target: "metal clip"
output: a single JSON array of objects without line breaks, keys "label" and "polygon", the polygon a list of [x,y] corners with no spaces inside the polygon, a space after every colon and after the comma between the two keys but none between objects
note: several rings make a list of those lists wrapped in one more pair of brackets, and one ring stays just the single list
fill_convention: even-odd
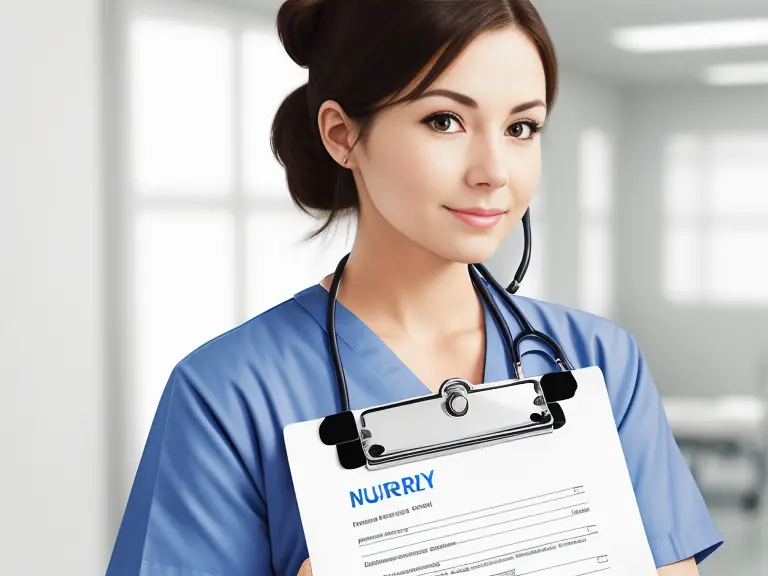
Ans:
[{"label": "metal clip", "polygon": [[456,378],[444,381],[438,393],[365,410],[359,416],[360,435],[367,468],[376,469],[435,456],[453,453],[485,445],[552,432],[553,420],[537,379],[513,380],[475,386],[464,380]]},{"label": "metal clip", "polygon": [[469,410],[469,404],[468,393],[471,388],[470,382],[460,379],[451,379],[445,381],[441,386],[440,393],[445,399],[443,406],[446,413],[450,416],[458,418],[466,415]]}]

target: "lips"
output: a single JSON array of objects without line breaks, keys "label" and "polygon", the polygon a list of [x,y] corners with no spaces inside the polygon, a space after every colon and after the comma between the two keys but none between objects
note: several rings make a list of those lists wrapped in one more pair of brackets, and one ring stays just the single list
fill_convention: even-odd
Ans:
[{"label": "lips", "polygon": [[454,216],[464,223],[474,228],[486,230],[495,227],[501,220],[503,216],[507,211],[496,209],[474,207],[474,208],[451,209],[446,207]]},{"label": "lips", "polygon": [[491,217],[500,215],[506,213],[506,210],[495,209],[477,208],[455,209],[447,208],[451,211],[470,215],[485,217]]}]

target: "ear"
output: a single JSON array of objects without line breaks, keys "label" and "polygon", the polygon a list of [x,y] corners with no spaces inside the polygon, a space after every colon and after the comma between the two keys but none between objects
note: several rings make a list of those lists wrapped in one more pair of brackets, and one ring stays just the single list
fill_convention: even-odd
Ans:
[{"label": "ear", "polygon": [[327,151],[336,162],[343,167],[350,169],[356,166],[352,151],[352,147],[356,137],[357,130],[356,123],[349,118],[337,102],[328,100],[321,105],[318,115],[318,124],[320,136]]}]

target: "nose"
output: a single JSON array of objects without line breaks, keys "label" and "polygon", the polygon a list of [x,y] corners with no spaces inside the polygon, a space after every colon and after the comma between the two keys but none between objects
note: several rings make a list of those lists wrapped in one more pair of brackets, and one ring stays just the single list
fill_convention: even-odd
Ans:
[{"label": "nose", "polygon": [[467,183],[470,187],[484,189],[491,191],[501,188],[507,185],[509,181],[508,167],[503,156],[500,143],[493,141],[485,140],[481,142],[479,140],[471,153],[472,160],[466,175]]}]

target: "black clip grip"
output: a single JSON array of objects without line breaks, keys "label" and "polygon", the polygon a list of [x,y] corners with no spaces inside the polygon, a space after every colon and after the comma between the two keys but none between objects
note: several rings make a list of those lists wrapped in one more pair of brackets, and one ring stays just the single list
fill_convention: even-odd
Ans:
[{"label": "black clip grip", "polygon": [[345,411],[326,417],[321,423],[319,429],[319,435],[322,442],[326,445],[336,445],[339,462],[342,467],[350,470],[359,468],[366,465],[366,457],[363,450],[353,412]]}]

